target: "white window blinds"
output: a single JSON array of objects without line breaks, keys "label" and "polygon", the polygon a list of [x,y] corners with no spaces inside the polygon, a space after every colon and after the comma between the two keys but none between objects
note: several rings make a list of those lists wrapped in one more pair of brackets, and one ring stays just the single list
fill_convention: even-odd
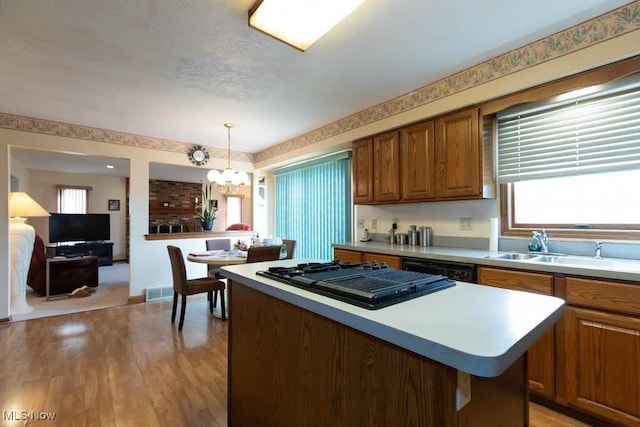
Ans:
[{"label": "white window blinds", "polygon": [[59,186],[57,189],[58,213],[77,213],[84,214],[88,212],[88,195],[90,188],[86,187],[69,187]]},{"label": "white window blinds", "polygon": [[580,94],[563,95],[543,103],[529,104],[513,108],[498,114],[498,182],[503,183],[544,178],[635,169],[640,168],[640,75],[634,75],[609,85],[586,89]]}]

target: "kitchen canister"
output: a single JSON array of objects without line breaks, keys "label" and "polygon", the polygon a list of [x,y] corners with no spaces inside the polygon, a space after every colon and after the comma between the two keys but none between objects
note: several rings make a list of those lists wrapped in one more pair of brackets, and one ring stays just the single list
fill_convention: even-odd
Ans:
[{"label": "kitchen canister", "polygon": [[407,243],[408,236],[407,233],[396,233],[395,236],[395,243],[401,245],[403,245]]},{"label": "kitchen canister", "polygon": [[419,232],[415,229],[410,229],[408,233],[408,244],[411,245],[415,246],[419,245]]},{"label": "kitchen canister", "polygon": [[420,245],[425,247],[430,246],[431,246],[432,235],[432,231],[431,227],[424,226],[419,228],[419,239]]}]

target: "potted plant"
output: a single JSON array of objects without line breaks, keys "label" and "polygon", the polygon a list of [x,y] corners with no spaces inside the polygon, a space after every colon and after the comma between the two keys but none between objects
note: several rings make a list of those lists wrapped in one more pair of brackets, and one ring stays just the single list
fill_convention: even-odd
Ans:
[{"label": "potted plant", "polygon": [[211,183],[204,185],[202,193],[202,210],[196,210],[196,215],[201,221],[203,230],[208,231],[212,229],[214,220],[216,219],[217,208],[214,204],[214,200],[211,198],[212,192]]}]

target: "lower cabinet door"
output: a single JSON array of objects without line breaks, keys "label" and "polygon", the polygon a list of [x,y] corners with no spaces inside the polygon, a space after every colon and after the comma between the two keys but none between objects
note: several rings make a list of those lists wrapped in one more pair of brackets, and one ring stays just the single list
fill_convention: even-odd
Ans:
[{"label": "lower cabinet door", "polygon": [[640,318],[613,314],[567,306],[565,310],[566,346],[566,388],[568,401],[572,405],[613,422],[617,425],[632,426],[640,426]]}]

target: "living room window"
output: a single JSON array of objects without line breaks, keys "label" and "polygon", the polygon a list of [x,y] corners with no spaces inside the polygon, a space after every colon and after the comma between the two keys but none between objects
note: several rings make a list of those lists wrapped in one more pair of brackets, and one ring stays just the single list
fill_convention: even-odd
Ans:
[{"label": "living room window", "polygon": [[640,187],[636,183],[640,182],[640,75],[634,75],[610,84],[591,87],[565,94],[544,102],[522,105],[497,114],[498,154],[498,182],[502,184],[502,216],[508,220],[510,234],[518,234],[533,229],[555,230],[555,236],[638,238],[640,229]]},{"label": "living room window", "polygon": [[89,195],[92,187],[62,186],[57,186],[57,213],[76,213],[83,214],[88,213],[89,199]]}]

